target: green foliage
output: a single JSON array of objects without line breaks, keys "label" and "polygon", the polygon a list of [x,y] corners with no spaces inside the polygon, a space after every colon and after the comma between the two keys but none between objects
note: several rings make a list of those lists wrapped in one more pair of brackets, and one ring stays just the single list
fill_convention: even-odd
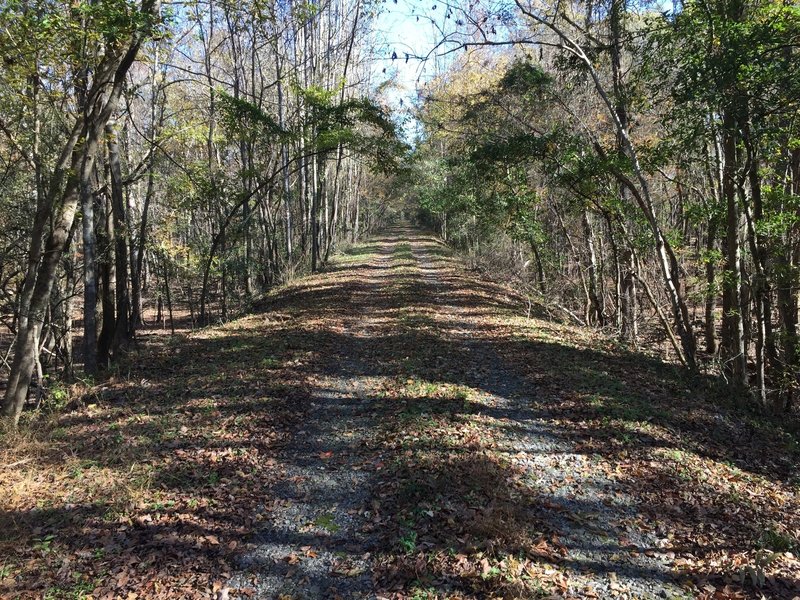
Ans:
[{"label": "green foliage", "polygon": [[411,530],[402,535],[398,540],[401,547],[406,554],[411,554],[415,552],[417,548],[417,535],[416,531]]},{"label": "green foliage", "polygon": [[775,552],[791,552],[798,546],[798,542],[791,536],[784,532],[771,528],[767,528],[762,533],[758,543],[761,548]]},{"label": "green foliage", "polygon": [[293,17],[299,22],[305,22],[314,18],[320,11],[320,5],[313,2],[300,2],[292,4]]},{"label": "green foliage", "polygon": [[517,163],[522,160],[528,160],[545,157],[550,147],[550,136],[539,136],[532,134],[523,133],[511,136],[505,139],[484,143],[474,151],[471,158],[476,162],[481,163],[495,162],[500,163]]},{"label": "green foliage", "polygon": [[513,63],[500,80],[498,87],[501,92],[510,92],[527,98],[540,97],[544,96],[548,91],[553,82],[552,77],[543,70],[541,66],[528,61],[517,60]]},{"label": "green foliage", "polygon": [[48,554],[54,551],[55,535],[49,534],[35,540],[33,547],[33,550],[42,554]]},{"label": "green foliage", "polygon": [[216,93],[219,99],[222,116],[222,124],[230,138],[246,140],[251,142],[260,141],[264,142],[268,140],[287,136],[287,132],[280,127],[278,123],[258,106],[246,100],[235,97],[219,89]]},{"label": "green foliage", "polygon": [[[797,108],[800,95],[800,59],[795,52],[786,51],[785,41],[800,36],[800,14],[797,7],[766,0],[730,4],[690,2],[673,18],[664,22],[653,34],[650,53],[674,103],[674,109],[667,119],[673,133],[686,144],[698,143],[705,137],[703,133],[719,127],[722,114],[729,111],[737,119],[751,119],[752,135],[767,132],[774,125],[769,122],[777,115],[790,114]],[[673,73],[671,77],[663,78],[664,73]]]},{"label": "green foliage", "polygon": [[305,125],[305,129],[316,134],[307,140],[307,144],[323,154],[336,149],[339,145],[355,153],[371,160],[371,164],[376,171],[387,173],[398,170],[400,160],[407,154],[407,146],[400,140],[396,126],[385,110],[368,97],[340,99],[341,91],[336,89],[325,89],[319,86],[312,86],[298,91],[309,108],[309,121]]},{"label": "green foliage", "polygon": [[98,50],[115,51],[134,33],[151,33],[160,20],[147,10],[142,10],[138,3],[128,0],[105,0],[98,2],[57,3],[40,0],[32,4],[19,0],[10,0],[0,5],[0,26],[5,31],[0,40],[0,55],[4,60],[5,66],[17,66],[35,59],[45,64],[51,58],[57,65],[99,60],[103,53]]},{"label": "green foliage", "polygon": [[342,528],[335,522],[335,515],[328,513],[317,516],[313,522],[316,527],[322,528],[330,533],[335,533]]},{"label": "green foliage", "polygon": [[100,2],[81,2],[73,6],[73,17],[79,19],[80,23],[76,23],[82,30],[90,32],[99,39],[101,37],[113,44],[129,36],[135,32],[150,28],[154,22],[153,18],[149,13],[140,11],[137,3],[126,0],[104,0]]}]

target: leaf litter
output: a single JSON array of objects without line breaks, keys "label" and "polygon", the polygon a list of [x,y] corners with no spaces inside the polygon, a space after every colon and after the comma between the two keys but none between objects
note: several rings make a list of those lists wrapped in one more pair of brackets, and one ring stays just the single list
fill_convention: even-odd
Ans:
[{"label": "leaf litter", "polygon": [[3,439],[2,474],[0,596],[24,598],[699,598],[708,600],[800,597],[800,528],[796,441],[779,425],[719,405],[710,382],[687,383],[677,367],[621,348],[607,338],[535,316],[505,287],[476,278],[430,236],[400,228],[342,255],[322,274],[297,281],[265,297],[252,315],[169,342],[146,343],[72,410],[51,419],[45,433]]}]

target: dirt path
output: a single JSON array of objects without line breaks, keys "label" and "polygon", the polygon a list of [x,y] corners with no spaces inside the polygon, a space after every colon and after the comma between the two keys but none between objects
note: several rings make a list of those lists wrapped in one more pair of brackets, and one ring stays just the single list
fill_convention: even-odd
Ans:
[{"label": "dirt path", "polygon": [[23,460],[24,467],[3,475],[0,528],[10,533],[0,548],[0,597],[61,598],[294,598],[472,599],[497,598],[695,598],[719,600],[800,598],[800,522],[796,454],[775,423],[765,426],[697,399],[679,369],[615,347],[608,339],[533,316],[508,291],[465,272],[444,246],[417,230],[397,228],[340,256],[323,274],[299,280],[267,297],[253,314],[223,326],[161,341],[134,355],[84,403],[55,420],[48,439],[3,453],[2,464]]},{"label": "dirt path", "polygon": [[[447,282],[447,270],[431,258],[430,245],[416,244],[414,254],[430,295],[440,304],[436,319],[443,331],[450,331],[470,362],[484,366],[478,377],[467,377],[470,387],[487,391],[491,407],[482,412],[509,425],[498,443],[502,459],[522,470],[524,485],[541,504],[539,517],[558,538],[564,557],[560,562],[566,576],[568,594],[643,598],[677,598],[687,595],[673,581],[667,561],[653,553],[649,556],[644,552],[658,547],[658,536],[626,527],[623,523],[634,522],[636,501],[601,471],[594,468],[592,457],[583,452],[574,441],[560,438],[553,429],[546,414],[542,415],[535,408],[536,388],[500,356],[492,338],[481,331],[481,298],[467,299],[461,306],[449,304],[447,300],[455,291]],[[542,502],[542,493],[550,496]]]},{"label": "dirt path", "polygon": [[[506,428],[497,438],[493,459],[521,470],[517,503],[538,502],[526,517],[516,519],[519,534],[542,547],[549,543],[559,556],[551,556],[559,566],[561,593],[642,598],[681,597],[683,592],[671,582],[665,561],[645,555],[643,550],[655,547],[656,537],[625,530],[620,524],[632,515],[633,499],[617,492],[614,483],[591,467],[591,458],[552,434],[545,419],[533,413],[531,399],[536,390],[503,361],[480,326],[486,306],[480,293],[470,296],[451,281],[452,272],[432,255],[438,246],[431,240],[409,230],[399,230],[378,240],[366,263],[346,266],[355,279],[318,307],[342,334],[333,357],[321,357],[309,402],[297,431],[278,457],[286,467],[281,479],[265,493],[271,500],[268,525],[257,533],[255,550],[241,560],[242,573],[230,583],[233,587],[246,588],[248,575],[258,574],[253,587],[262,597],[374,597],[384,585],[383,593],[392,594],[392,585],[373,576],[386,543],[403,542],[375,529],[395,529],[373,516],[383,494],[369,466],[383,462],[370,438],[397,414],[380,399],[395,383],[415,377],[415,368],[406,362],[407,342],[425,331],[426,340],[419,340],[416,351],[448,347],[447,354],[435,356],[435,371],[481,396],[479,407],[471,412],[472,421]],[[490,587],[448,577],[432,578],[427,585],[417,572],[412,581],[394,581],[395,593],[409,593],[409,582],[420,593],[487,593]],[[423,546],[424,527],[415,526],[413,539],[405,539],[409,556]],[[617,540],[622,535],[641,552],[624,551]],[[494,490],[479,489],[486,505],[495,500]],[[437,395],[435,378],[425,378],[432,401]],[[512,549],[492,548],[498,564]],[[417,465],[420,480],[438,476]],[[505,577],[489,568],[482,581]],[[435,492],[419,502],[429,504],[441,495]],[[523,583],[507,593],[527,593]],[[497,525],[506,526],[501,515]],[[455,469],[452,478],[463,475]]]}]

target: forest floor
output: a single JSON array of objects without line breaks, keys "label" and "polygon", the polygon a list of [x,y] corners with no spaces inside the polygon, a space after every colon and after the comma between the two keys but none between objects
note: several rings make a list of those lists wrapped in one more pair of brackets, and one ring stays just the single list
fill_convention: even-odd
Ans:
[{"label": "forest floor", "polygon": [[530,315],[510,290],[478,279],[433,238],[414,230],[397,228],[338,257],[324,273],[296,281],[261,300],[253,314],[221,326],[175,336],[150,336],[91,394],[51,415],[46,433],[5,435],[0,451],[0,597],[73,598],[464,598],[800,598],[800,483],[797,441],[774,423],[710,402],[710,383],[689,380],[680,368],[625,350],[606,337]]}]

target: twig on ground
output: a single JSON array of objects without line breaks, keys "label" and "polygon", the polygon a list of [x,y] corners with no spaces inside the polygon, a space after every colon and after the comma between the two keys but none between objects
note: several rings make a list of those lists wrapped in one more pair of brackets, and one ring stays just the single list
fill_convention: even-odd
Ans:
[{"label": "twig on ground", "polygon": [[8,464],[6,465],[0,466],[0,470],[3,470],[8,469],[28,463],[32,461],[34,459],[30,458],[25,458],[27,459],[22,459]]}]

